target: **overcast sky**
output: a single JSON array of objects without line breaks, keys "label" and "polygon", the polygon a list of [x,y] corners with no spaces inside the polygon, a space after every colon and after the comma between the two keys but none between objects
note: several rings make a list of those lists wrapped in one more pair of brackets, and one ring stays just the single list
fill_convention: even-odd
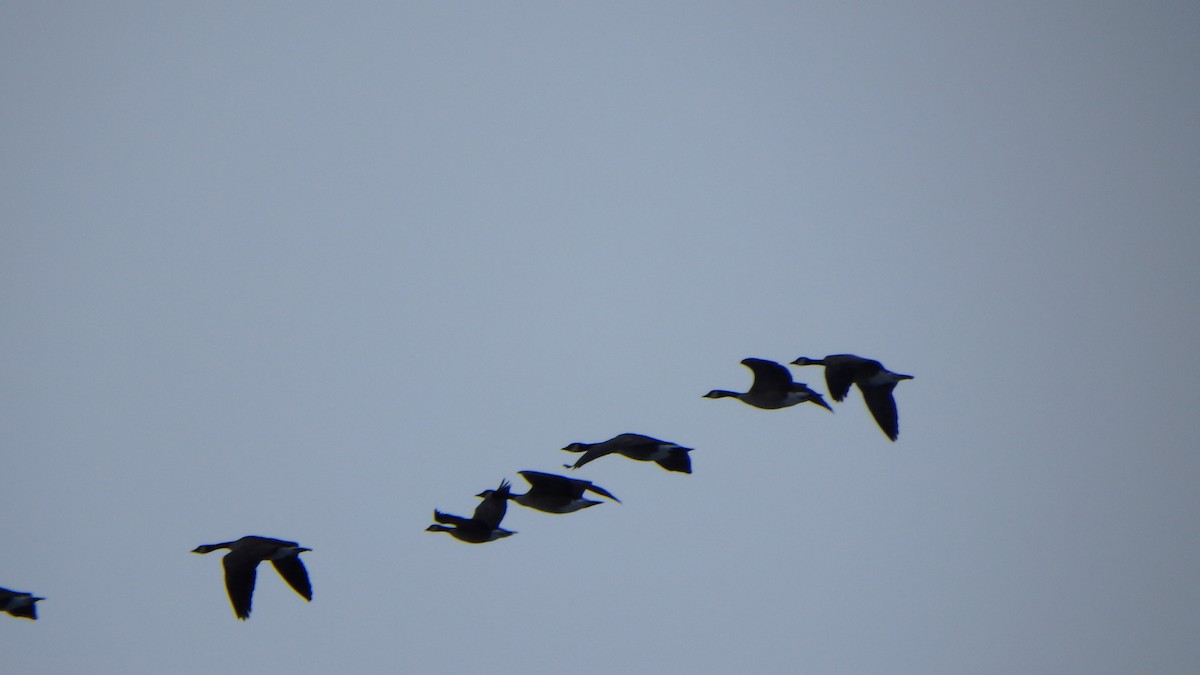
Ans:
[{"label": "overcast sky", "polygon": [[[0,650],[11,673],[560,673],[1194,673],[1200,670],[1200,457],[1194,435],[1200,313],[1200,8],[1182,2],[828,3],[595,2],[265,3],[7,2],[0,5],[0,416],[2,458],[0,586],[42,594],[38,622],[0,616]],[[519,535],[477,547],[424,531],[434,508],[469,516],[477,493],[522,470],[562,471],[567,443],[600,441],[629,430],[692,446],[692,476],[613,456],[577,471],[623,499],[562,517],[511,506],[504,525]],[[901,436],[889,443],[855,392],[831,414],[811,404],[769,412],[703,393],[749,386],[748,355],[782,362],[849,351],[915,376],[897,387]],[[251,620],[237,622],[224,592],[220,559],[188,551],[251,533],[301,542],[315,594],[308,605],[267,566],[260,572]],[[792,373],[824,393],[820,367]]]}]

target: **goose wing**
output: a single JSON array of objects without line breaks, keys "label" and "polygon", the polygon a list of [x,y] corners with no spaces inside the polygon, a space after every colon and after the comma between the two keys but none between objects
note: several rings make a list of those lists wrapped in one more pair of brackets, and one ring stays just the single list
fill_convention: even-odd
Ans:
[{"label": "goose wing", "polygon": [[792,384],[792,378],[790,372],[782,365],[772,361],[756,358],[746,358],[740,362],[752,370],[755,377],[748,393],[779,393],[788,391]]},{"label": "goose wing", "polygon": [[254,535],[244,537],[239,541],[248,543],[251,542],[266,549],[272,549],[292,547],[299,547],[299,543],[294,541],[282,540],[274,538]]},{"label": "goose wing", "polygon": [[527,470],[518,472],[531,484],[531,492],[535,491],[540,495],[557,497],[572,500],[582,498],[584,491],[590,491],[613,500],[619,503],[621,501],[611,493],[587,480],[577,479],[559,475]]},{"label": "goose wing", "polygon": [[646,459],[659,451],[660,447],[667,446],[674,446],[675,444],[640,434],[630,433],[624,433],[602,444],[610,448],[607,452],[617,452],[633,458]]},{"label": "goose wing", "polygon": [[863,394],[866,405],[877,423],[890,440],[895,441],[898,435],[898,415],[893,394],[895,383],[891,382],[869,386],[858,386]]},{"label": "goose wing", "polygon": [[527,470],[518,472],[523,477],[530,483],[532,492],[545,497],[559,497],[570,499],[581,497],[585,489],[591,484],[587,481],[548,473]]},{"label": "goose wing", "polygon": [[594,445],[584,452],[574,464],[568,465],[564,465],[565,468],[577,469],[596,459],[615,452],[617,448],[613,447],[605,447],[609,443],[603,443]]},{"label": "goose wing", "polygon": [[830,396],[837,402],[843,401],[854,383],[860,379],[864,370],[869,370],[871,362],[878,366],[878,363],[851,354],[840,354],[825,357],[825,377]]},{"label": "goose wing", "polygon": [[511,485],[507,480],[503,480],[499,488],[491,494],[483,498],[474,511],[473,519],[492,528],[497,528],[505,515]]},{"label": "goose wing", "polygon": [[462,526],[469,523],[471,519],[469,519],[435,510],[433,518],[435,522],[447,525]]},{"label": "goose wing", "polygon": [[830,396],[836,402],[840,402],[845,399],[854,380],[853,372],[852,368],[845,365],[833,366],[827,365],[825,368],[825,377]]},{"label": "goose wing", "polygon": [[587,481],[587,485],[585,489],[592,492],[608,498],[621,504],[621,500],[616,497],[612,493],[601,487]]},{"label": "goose wing", "polygon": [[260,559],[252,555],[247,554],[245,550],[235,550],[224,556],[223,563],[227,592],[236,616],[241,620],[245,620],[250,616],[252,601],[252,597],[256,581],[256,569]]},{"label": "goose wing", "polygon": [[308,601],[312,600],[312,589],[305,566],[298,555],[291,555],[283,558],[272,560],[275,569],[294,590]]},{"label": "goose wing", "polygon": [[[593,444],[586,444],[578,443],[568,446],[563,450],[585,453],[572,465],[563,465],[567,468],[576,469],[596,459],[612,453],[632,454],[633,457],[642,454],[647,455],[653,453],[658,446],[665,442],[645,435],[627,432],[618,435],[604,442]],[[571,449],[584,447],[588,449]]]},{"label": "goose wing", "polygon": [[649,444],[656,445],[666,443],[658,439],[641,434],[625,432],[599,445],[612,449],[609,451],[619,451],[625,449]]}]

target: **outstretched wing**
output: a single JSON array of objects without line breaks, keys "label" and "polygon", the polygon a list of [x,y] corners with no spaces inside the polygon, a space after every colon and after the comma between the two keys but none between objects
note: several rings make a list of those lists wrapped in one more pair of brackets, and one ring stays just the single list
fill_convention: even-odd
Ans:
[{"label": "outstretched wing", "polygon": [[590,483],[586,481],[548,473],[526,470],[517,472],[531,484],[531,492],[548,497],[557,497],[567,499],[579,498]]},{"label": "outstretched wing", "polygon": [[865,387],[860,385],[866,405],[877,423],[890,440],[895,441],[898,435],[898,415],[893,395],[895,382]]},{"label": "outstretched wing", "polygon": [[589,482],[586,488],[587,490],[611,499],[621,504],[621,500],[605,489],[601,487]]},{"label": "outstretched wing", "polygon": [[782,365],[772,361],[756,358],[746,358],[741,361],[742,364],[751,369],[754,374],[754,380],[749,390],[750,393],[773,392],[786,392],[791,388],[792,378],[790,372]]},{"label": "outstretched wing", "polygon": [[638,433],[625,432],[599,445],[606,447],[611,447],[613,451],[619,451],[627,448],[650,444],[657,445],[665,443],[664,441]]},{"label": "outstretched wing", "polygon": [[470,522],[470,519],[469,519],[435,510],[433,518],[435,522],[447,525],[461,526]]},{"label": "outstretched wing", "polygon": [[492,528],[497,528],[505,515],[511,485],[507,480],[503,480],[497,490],[483,498],[474,511],[473,519]]},{"label": "outstretched wing", "polygon": [[577,469],[598,458],[614,452],[613,447],[605,448],[603,444],[598,444],[593,446],[583,453],[575,463],[571,465],[564,465],[565,468]]},{"label": "outstretched wing", "polygon": [[305,566],[297,555],[272,560],[275,569],[294,590],[308,601],[312,600],[312,590]]},{"label": "outstretched wing", "polygon": [[[839,402],[844,400],[856,378],[859,366],[854,360],[836,360],[825,364],[825,377],[829,394],[834,401]],[[828,361],[833,357],[827,357]]]},{"label": "outstretched wing", "polygon": [[227,592],[237,619],[246,620],[251,613],[252,597],[256,581],[256,569],[259,561],[255,557],[244,555],[236,550],[223,557],[223,562]]}]

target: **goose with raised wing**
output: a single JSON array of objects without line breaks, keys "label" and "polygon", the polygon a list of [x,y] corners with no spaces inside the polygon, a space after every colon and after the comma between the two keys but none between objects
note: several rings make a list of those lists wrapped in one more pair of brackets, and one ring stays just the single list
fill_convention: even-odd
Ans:
[{"label": "goose with raised wing", "polygon": [[256,582],[256,571],[260,562],[269,560],[288,585],[307,601],[312,600],[312,590],[306,569],[299,557],[299,553],[311,551],[295,542],[250,535],[234,541],[198,546],[192,553],[205,554],[224,548],[230,550],[223,558],[227,592],[235,614],[239,620],[248,620],[251,610],[252,598]]},{"label": "goose with raised wing", "polygon": [[724,390],[713,390],[705,394],[706,398],[717,398],[734,397],[749,405],[763,409],[778,409],[793,406],[803,402],[810,402],[832,411],[832,409],[819,393],[809,388],[806,384],[793,381],[791,374],[783,365],[769,360],[757,358],[747,358],[739,362],[753,372],[754,378],[749,390],[743,393]]},{"label": "goose with raised wing", "polygon": [[610,454],[616,453],[638,461],[653,461],[668,471],[691,473],[690,458],[688,454],[692,449],[673,443],[634,433],[623,433],[606,441],[595,443],[585,443],[575,442],[563,448],[564,451],[584,454],[572,465],[563,465],[567,468],[576,469],[600,457]]},{"label": "goose with raised wing", "polygon": [[798,366],[819,365],[825,366],[825,377],[830,396],[838,403],[844,400],[853,384],[862,392],[867,407],[880,428],[894,442],[898,436],[898,414],[892,391],[900,381],[913,379],[913,376],[889,371],[878,361],[849,354],[837,354],[818,359],[799,357],[791,363]]},{"label": "goose with raised wing", "polygon": [[516,532],[503,529],[500,524],[505,515],[511,486],[508,480],[503,480],[497,490],[489,490],[476,508],[471,519],[445,513],[435,509],[433,519],[437,522],[427,527],[426,532],[444,532],[461,541],[475,544],[488,542],[516,534]]}]

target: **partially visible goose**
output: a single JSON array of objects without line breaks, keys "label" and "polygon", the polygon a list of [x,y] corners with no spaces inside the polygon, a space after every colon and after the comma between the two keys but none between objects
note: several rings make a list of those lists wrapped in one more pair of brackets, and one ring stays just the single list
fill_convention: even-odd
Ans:
[{"label": "partially visible goose", "polygon": [[563,448],[564,451],[584,454],[572,465],[563,465],[567,468],[578,468],[598,458],[609,454],[616,453],[638,461],[654,461],[666,470],[687,473],[691,473],[690,457],[687,453],[693,449],[636,433],[624,433],[606,441],[597,443],[573,443]]},{"label": "partially visible goose", "polygon": [[[620,503],[619,499],[606,490],[586,480],[576,479],[558,475],[526,470],[517,472],[530,483],[530,490],[524,494],[509,494],[507,498],[524,506],[549,513],[561,514],[575,512],[602,502],[584,498],[584,492],[589,491]],[[487,497],[496,492],[492,490],[487,490],[476,496]]]},{"label": "partially visible goose", "polygon": [[511,487],[509,481],[503,480],[497,490],[489,490],[475,510],[472,518],[464,518],[435,510],[433,518],[438,524],[430,525],[426,531],[435,532],[446,532],[458,540],[469,543],[484,543],[512,535],[517,532],[505,530],[499,527],[507,509],[507,502]]},{"label": "partially visible goose", "polygon": [[248,620],[251,610],[252,597],[256,581],[256,568],[261,561],[270,560],[277,571],[291,587],[307,601],[311,601],[312,591],[308,576],[299,554],[311,550],[293,542],[258,536],[245,536],[235,541],[202,545],[191,551],[198,554],[206,554],[215,550],[226,549],[230,551],[223,558],[227,591],[235,614],[239,620]]},{"label": "partially visible goose", "polygon": [[837,402],[843,401],[852,385],[857,385],[862,393],[867,406],[878,425],[891,441],[895,441],[898,435],[898,414],[892,393],[897,383],[903,380],[913,379],[913,376],[891,372],[878,361],[849,354],[837,354],[818,359],[799,357],[791,363],[798,366],[813,365],[825,365],[825,377],[830,396]]},{"label": "partially visible goose", "polygon": [[15,591],[0,587],[0,611],[4,611],[15,617],[37,620],[36,602],[46,599],[34,596],[30,593]]},{"label": "partially visible goose", "polygon": [[807,401],[823,407],[831,411],[832,409],[819,393],[811,389],[804,383],[794,382],[790,373],[783,365],[772,361],[756,358],[745,358],[740,363],[753,371],[754,379],[749,391],[741,393],[724,390],[714,390],[704,395],[708,398],[734,397],[749,405],[763,409],[777,409],[792,406]]}]

